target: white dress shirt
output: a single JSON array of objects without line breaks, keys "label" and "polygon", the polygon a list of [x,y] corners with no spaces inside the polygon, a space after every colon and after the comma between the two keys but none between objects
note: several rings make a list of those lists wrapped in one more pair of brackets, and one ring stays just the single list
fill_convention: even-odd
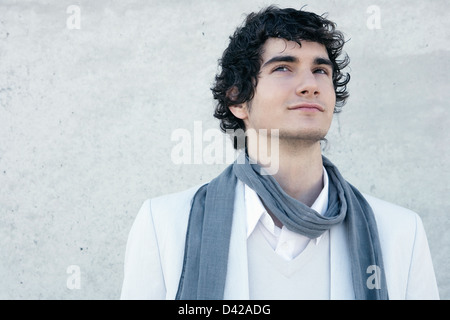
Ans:
[{"label": "white dress shirt", "polygon": [[[245,184],[245,203],[247,215],[247,239],[257,227],[261,231],[265,238],[276,253],[286,260],[289,261],[298,256],[306,247],[312,239],[300,234],[291,231],[284,226],[280,228],[274,224],[273,220],[268,213],[256,192]],[[328,176],[324,167],[323,170],[323,188],[311,207],[314,210],[323,215],[326,211],[328,207]],[[316,245],[320,242],[321,236],[314,240]]]}]

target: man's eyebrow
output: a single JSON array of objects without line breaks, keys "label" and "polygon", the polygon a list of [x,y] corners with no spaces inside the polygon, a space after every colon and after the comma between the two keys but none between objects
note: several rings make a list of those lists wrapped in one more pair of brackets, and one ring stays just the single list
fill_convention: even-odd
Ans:
[{"label": "man's eyebrow", "polygon": [[276,56],[270,59],[266,62],[263,64],[261,68],[263,68],[268,65],[279,62],[282,62],[295,63],[299,61],[297,57],[288,55],[283,55],[279,56]]},{"label": "man's eyebrow", "polygon": [[315,57],[314,64],[317,65],[327,65],[334,69],[334,66],[330,59],[321,57],[317,57],[316,59]]}]

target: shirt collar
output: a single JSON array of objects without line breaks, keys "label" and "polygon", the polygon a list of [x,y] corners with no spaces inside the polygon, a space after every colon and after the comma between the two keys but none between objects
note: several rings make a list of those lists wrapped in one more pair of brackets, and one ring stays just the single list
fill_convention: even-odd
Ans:
[{"label": "shirt collar", "polygon": [[[259,221],[262,217],[266,216],[267,212],[256,192],[244,183],[245,203],[247,215],[247,238],[251,235]],[[323,215],[326,211],[328,207],[328,196],[329,182],[328,175],[325,168],[323,166],[323,182],[324,186],[319,195],[314,202],[310,208],[314,210]],[[274,232],[276,232],[275,229],[275,224],[274,227]],[[320,237],[316,239],[320,240]]]}]

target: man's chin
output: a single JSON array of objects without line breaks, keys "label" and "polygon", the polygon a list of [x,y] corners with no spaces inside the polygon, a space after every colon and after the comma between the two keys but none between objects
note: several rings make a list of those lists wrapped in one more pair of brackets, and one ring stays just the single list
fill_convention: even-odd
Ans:
[{"label": "man's chin", "polygon": [[280,143],[284,142],[289,143],[303,143],[301,144],[308,143],[315,144],[325,139],[326,133],[327,132],[317,131],[298,132],[280,131],[278,137],[280,141]]}]

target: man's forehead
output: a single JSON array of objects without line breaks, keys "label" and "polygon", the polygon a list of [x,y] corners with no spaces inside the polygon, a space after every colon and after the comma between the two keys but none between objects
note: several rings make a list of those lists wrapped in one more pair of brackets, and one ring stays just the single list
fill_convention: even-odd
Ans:
[{"label": "man's forehead", "polygon": [[300,41],[301,45],[294,41],[287,40],[283,38],[269,38],[264,44],[262,53],[261,57],[263,62],[268,60],[277,55],[300,55],[304,53],[308,53],[317,56],[328,57],[328,53],[325,46],[317,42],[306,40]]}]

